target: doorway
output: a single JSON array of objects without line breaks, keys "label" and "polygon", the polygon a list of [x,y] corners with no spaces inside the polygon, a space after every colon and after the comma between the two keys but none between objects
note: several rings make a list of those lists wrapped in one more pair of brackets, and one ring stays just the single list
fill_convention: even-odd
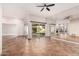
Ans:
[{"label": "doorway", "polygon": [[45,35],[45,24],[43,23],[33,22],[32,25],[32,37],[44,37]]}]

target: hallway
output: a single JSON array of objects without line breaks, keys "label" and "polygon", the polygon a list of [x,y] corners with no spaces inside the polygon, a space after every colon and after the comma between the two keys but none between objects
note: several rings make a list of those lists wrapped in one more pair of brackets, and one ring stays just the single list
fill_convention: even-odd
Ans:
[{"label": "hallway", "polygon": [[19,56],[23,56],[21,55],[26,56],[67,56],[65,55],[69,56],[73,56],[78,55],[79,57],[79,44],[69,43],[65,41],[62,41],[58,39],[53,38],[51,39],[43,37],[39,38],[34,38],[31,40],[29,40],[24,37],[17,37],[13,38],[10,36],[5,36],[7,37],[3,37],[3,39],[2,44],[3,42],[2,46],[3,44],[2,48],[3,46],[2,51],[2,55],[9,56],[9,55],[12,56],[17,56],[15,55]]}]

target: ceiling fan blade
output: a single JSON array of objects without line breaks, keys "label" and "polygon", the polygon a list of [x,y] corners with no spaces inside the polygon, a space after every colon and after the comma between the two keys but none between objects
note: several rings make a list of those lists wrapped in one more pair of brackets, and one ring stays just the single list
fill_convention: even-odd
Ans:
[{"label": "ceiling fan blade", "polygon": [[45,7],[46,5],[47,4],[43,4],[43,5],[36,6],[39,7]]},{"label": "ceiling fan blade", "polygon": [[43,11],[45,9],[43,8],[40,10]]},{"label": "ceiling fan blade", "polygon": [[45,7],[43,6],[35,6],[38,7]]},{"label": "ceiling fan blade", "polygon": [[49,7],[56,5],[54,4],[51,4],[49,5],[46,6]]},{"label": "ceiling fan blade", "polygon": [[51,10],[49,8],[45,8],[49,11]]},{"label": "ceiling fan blade", "polygon": [[68,19],[72,17],[70,16],[68,16],[63,19]]}]

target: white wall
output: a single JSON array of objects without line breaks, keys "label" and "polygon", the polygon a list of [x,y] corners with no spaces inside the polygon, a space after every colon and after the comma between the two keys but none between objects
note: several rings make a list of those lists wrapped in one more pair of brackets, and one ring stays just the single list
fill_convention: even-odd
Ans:
[{"label": "white wall", "polygon": [[17,35],[18,34],[17,31],[18,31],[17,26],[16,24],[4,24],[6,23],[2,24],[2,26],[3,32],[2,30],[3,35]]},{"label": "white wall", "polygon": [[0,56],[2,52],[2,24],[1,20],[2,16],[2,7],[0,3]]},{"label": "white wall", "polygon": [[75,21],[71,21],[68,26],[68,31],[70,35],[75,34],[77,36],[79,36],[79,20],[73,20]]},{"label": "white wall", "polygon": [[3,33],[1,34],[6,35],[23,35],[24,33],[24,23],[19,19],[5,19],[7,18],[3,19],[2,27],[3,31],[2,30]]}]

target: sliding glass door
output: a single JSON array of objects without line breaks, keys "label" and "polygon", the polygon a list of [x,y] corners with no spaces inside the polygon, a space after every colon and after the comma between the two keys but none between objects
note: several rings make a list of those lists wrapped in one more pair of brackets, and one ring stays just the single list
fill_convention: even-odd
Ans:
[{"label": "sliding glass door", "polygon": [[32,35],[35,36],[39,36],[40,37],[45,36],[45,25],[40,23],[33,23],[32,26]]}]

